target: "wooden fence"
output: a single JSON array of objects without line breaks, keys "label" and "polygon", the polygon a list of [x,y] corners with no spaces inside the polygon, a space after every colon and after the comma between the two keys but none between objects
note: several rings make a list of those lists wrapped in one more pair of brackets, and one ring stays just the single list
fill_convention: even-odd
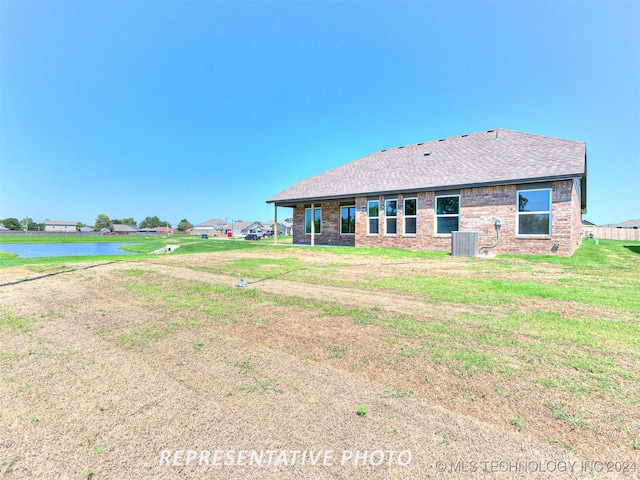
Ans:
[{"label": "wooden fence", "polygon": [[585,238],[589,238],[589,233],[593,233],[593,238],[602,239],[625,240],[631,240],[640,241],[640,229],[617,228],[595,227],[590,227],[584,229]]}]

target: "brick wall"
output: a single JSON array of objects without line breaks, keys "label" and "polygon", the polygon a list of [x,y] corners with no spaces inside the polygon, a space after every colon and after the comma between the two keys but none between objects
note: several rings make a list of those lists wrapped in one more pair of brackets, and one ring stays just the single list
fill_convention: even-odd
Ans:
[{"label": "brick wall", "polygon": [[582,220],[581,197],[581,182],[578,180],[574,180],[571,202],[572,221],[570,243],[573,247],[572,254],[582,241]]},{"label": "brick wall", "polygon": [[[476,231],[480,233],[480,246],[492,246],[496,241],[495,220],[501,219],[500,240],[491,253],[513,253],[571,255],[579,245],[581,220],[579,183],[567,180],[552,182],[552,235],[528,236],[517,236],[516,185],[460,189],[460,206],[459,229],[463,231]],[[316,245],[352,245],[370,247],[386,247],[451,252],[451,236],[435,234],[434,192],[421,192],[416,194],[374,197],[380,201],[379,234],[368,235],[367,202],[373,197],[356,197],[356,236],[340,234],[340,203],[322,203],[322,233],[315,236]],[[403,198],[417,198],[417,235],[403,235]],[[385,235],[384,198],[398,198],[397,235]],[[294,243],[310,244],[310,235],[304,233],[304,204],[294,208]]]},{"label": "brick wall", "polygon": [[[330,203],[314,204],[315,208],[321,207],[321,233],[315,233],[315,245],[330,245],[355,246],[355,234],[341,234],[340,202],[332,202]],[[310,209],[310,205],[306,205],[301,204],[296,206],[293,213],[293,243],[298,244],[311,244],[311,235],[305,233],[305,207]]]}]

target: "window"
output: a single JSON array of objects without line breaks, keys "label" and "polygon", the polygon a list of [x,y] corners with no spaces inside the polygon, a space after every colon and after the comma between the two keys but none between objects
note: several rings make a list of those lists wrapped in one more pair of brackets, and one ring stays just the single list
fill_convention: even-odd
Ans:
[{"label": "window", "polygon": [[551,235],[551,189],[539,189],[537,190],[523,190],[517,192],[518,230],[518,235]]},{"label": "window", "polygon": [[398,200],[385,200],[385,234],[390,235],[395,235],[397,232],[397,212]]},{"label": "window", "polygon": [[459,231],[459,213],[460,195],[454,195],[452,196],[444,196],[436,197],[436,234],[449,234],[453,231]]},{"label": "window", "polygon": [[368,234],[379,234],[379,201],[368,201]]},{"label": "window", "polygon": [[404,198],[404,205],[403,209],[404,213],[404,235],[413,235],[417,234],[417,198]]},{"label": "window", "polygon": [[[315,209],[314,222],[314,226],[315,234],[321,234],[321,208],[317,207]],[[311,208],[305,208],[305,234],[311,234]]]},{"label": "window", "polygon": [[341,209],[341,234],[355,234],[355,206],[342,206]]}]

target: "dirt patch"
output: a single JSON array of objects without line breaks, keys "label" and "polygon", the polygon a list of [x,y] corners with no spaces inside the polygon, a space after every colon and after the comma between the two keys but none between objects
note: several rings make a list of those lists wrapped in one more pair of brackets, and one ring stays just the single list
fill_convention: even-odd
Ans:
[{"label": "dirt patch", "polygon": [[[0,315],[25,319],[0,329],[0,467],[10,464],[11,478],[480,478],[516,478],[555,478],[589,478],[590,461],[639,462],[627,440],[637,433],[639,412],[621,399],[572,396],[531,383],[525,376],[506,377],[493,372],[471,371],[439,360],[427,350],[429,330],[416,337],[401,335],[378,322],[354,322],[347,309],[364,307],[388,316],[394,312],[423,318],[428,325],[444,321],[463,307],[445,304],[433,305],[410,296],[277,279],[251,283],[247,290],[223,291],[238,282],[234,276],[196,271],[191,266],[219,267],[248,255],[231,251],[222,255],[196,255],[111,264],[0,288]],[[212,465],[184,464],[188,453],[175,454],[179,450],[202,452],[287,452],[287,461],[248,465]],[[445,263],[428,262],[394,266],[384,274],[396,275],[407,269],[435,275],[447,272]],[[371,275],[371,270],[387,260],[342,259],[356,279]],[[326,462],[291,461],[294,450],[312,455],[332,450]],[[24,269],[0,269],[3,284],[26,276]],[[600,478],[632,478],[638,474],[628,469],[625,474],[607,473]],[[312,252],[305,262],[328,262],[324,253]],[[294,299],[313,299],[319,306],[296,306]],[[326,303],[346,310],[328,315]],[[366,415],[357,415],[358,406],[367,406]],[[161,464],[164,455],[177,465]],[[606,429],[600,419],[609,418]]]}]

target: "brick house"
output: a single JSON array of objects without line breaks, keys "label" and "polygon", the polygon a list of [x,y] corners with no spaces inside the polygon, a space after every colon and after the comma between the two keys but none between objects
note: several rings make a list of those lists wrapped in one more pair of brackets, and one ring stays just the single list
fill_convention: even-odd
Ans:
[{"label": "brick house", "polygon": [[452,231],[478,232],[480,246],[490,246],[494,253],[518,253],[571,255],[580,243],[581,215],[586,212],[586,143],[502,129],[496,129],[382,150],[299,182],[267,200],[273,205],[277,217],[277,207],[293,208],[293,244],[387,247],[441,251],[452,251]]},{"label": "brick house", "polygon": [[170,235],[174,234],[174,229],[170,227],[164,226],[157,226],[159,227],[155,227],[156,233],[159,235]]}]

